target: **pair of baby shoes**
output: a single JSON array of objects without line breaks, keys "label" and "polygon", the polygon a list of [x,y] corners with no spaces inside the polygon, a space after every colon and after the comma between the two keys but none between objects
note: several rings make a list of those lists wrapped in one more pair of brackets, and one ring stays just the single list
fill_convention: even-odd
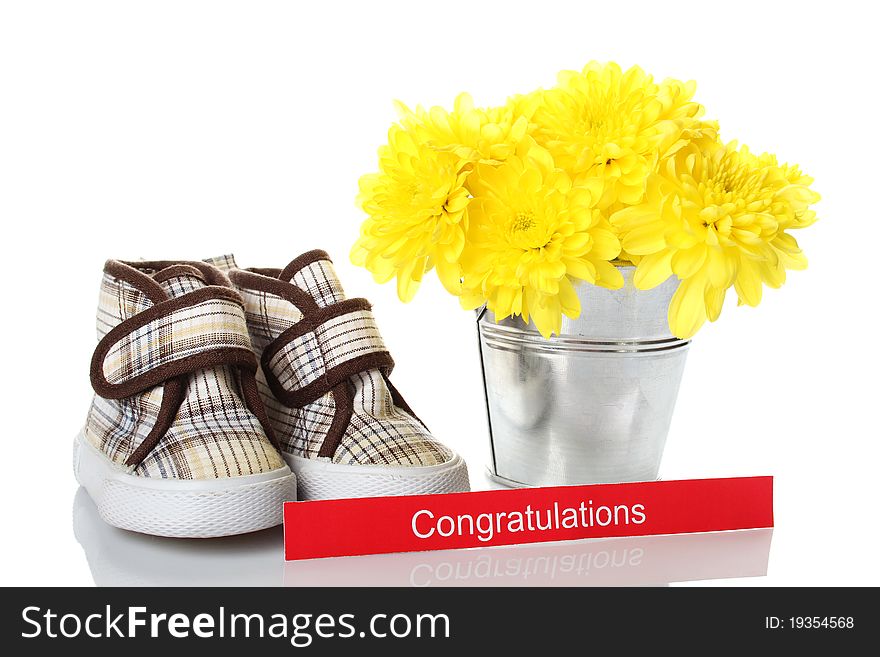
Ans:
[{"label": "pair of baby shoes", "polygon": [[97,313],[98,344],[91,362],[91,382],[96,394],[83,429],[74,442],[74,468],[78,482],[90,493],[103,520],[117,527],[155,535],[179,537],[215,537],[259,530],[281,523],[283,501],[388,495],[443,493],[469,490],[468,473],[463,459],[433,438],[388,378],[394,365],[365,298],[346,298],[327,253],[314,250],[295,259],[283,269],[238,269],[231,255],[202,261],[106,262]]}]

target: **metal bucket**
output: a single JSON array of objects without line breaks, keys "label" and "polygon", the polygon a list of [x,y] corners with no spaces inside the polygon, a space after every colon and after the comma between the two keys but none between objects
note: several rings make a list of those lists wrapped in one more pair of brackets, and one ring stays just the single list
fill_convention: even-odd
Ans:
[{"label": "metal bucket", "polygon": [[491,446],[490,477],[508,486],[564,485],[656,480],[690,341],[675,338],[668,327],[667,308],[679,281],[674,277],[650,291],[637,290],[632,283],[633,267],[620,267],[626,284],[620,290],[609,290],[584,283],[577,288],[583,310],[578,320],[563,317],[561,335],[546,339],[518,317],[495,322],[493,314],[485,309],[478,314],[479,343],[487,404]]}]

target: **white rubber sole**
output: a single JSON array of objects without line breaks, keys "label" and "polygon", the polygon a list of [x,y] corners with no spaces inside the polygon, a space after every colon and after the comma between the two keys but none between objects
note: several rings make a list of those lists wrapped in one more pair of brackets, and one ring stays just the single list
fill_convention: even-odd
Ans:
[{"label": "white rubber sole", "polygon": [[466,463],[457,454],[450,462],[434,466],[402,467],[336,464],[326,461],[306,458],[283,452],[284,458],[297,477],[299,500],[307,500],[450,493],[470,491],[469,478]]},{"label": "white rubber sole", "polygon": [[287,466],[256,475],[208,480],[181,480],[153,479],[130,474],[85,440],[81,432],[74,441],[74,470],[77,481],[88,491],[104,521],[119,528],[157,536],[188,538],[209,538],[247,533],[275,526],[282,522],[283,501],[296,501],[296,478]]}]

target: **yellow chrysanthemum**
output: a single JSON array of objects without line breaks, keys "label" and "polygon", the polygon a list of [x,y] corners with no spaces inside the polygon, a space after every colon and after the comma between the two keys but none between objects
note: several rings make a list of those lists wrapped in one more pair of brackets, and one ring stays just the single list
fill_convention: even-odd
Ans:
[{"label": "yellow chrysanthemum", "polygon": [[620,273],[610,262],[619,253],[620,243],[597,207],[602,194],[602,179],[587,179],[582,187],[573,187],[570,176],[556,167],[548,152],[536,145],[528,143],[498,167],[478,163],[468,182],[475,198],[471,200],[467,244],[461,258],[463,279],[462,306],[473,309],[485,302],[498,319],[520,314],[527,323],[530,318],[544,337],[560,332],[562,314],[574,318],[580,315],[580,303],[573,285],[574,278],[616,289],[623,283]]},{"label": "yellow chrysanthemum", "polygon": [[418,140],[440,150],[450,150],[463,159],[472,162],[501,162],[514,153],[516,146],[525,136],[529,124],[528,117],[520,113],[520,106],[510,103],[501,107],[484,109],[475,107],[470,94],[462,93],[455,100],[453,111],[449,113],[441,107],[433,107],[427,110],[418,105],[414,111],[402,103],[397,103],[401,124],[414,134]]},{"label": "yellow chrysanthemum", "polygon": [[377,282],[384,283],[396,276],[398,296],[404,301],[411,301],[425,273],[434,267],[445,288],[455,295],[460,294],[460,269],[458,261],[464,245],[469,195],[464,185],[469,171],[466,162],[450,151],[440,151],[420,143],[406,130],[395,124],[389,132],[389,142],[379,150],[379,172],[363,176],[359,181],[360,189],[358,204],[369,216],[362,224],[361,233],[351,252],[352,262],[371,270]]},{"label": "yellow chrysanthemum", "polygon": [[541,101],[533,116],[535,139],[550,151],[557,164],[577,179],[581,175],[602,177],[606,182],[603,203],[606,207],[616,203],[631,205],[641,201],[648,176],[661,158],[669,156],[693,139],[715,138],[716,124],[700,122],[698,118],[703,112],[702,106],[691,100],[696,84],[669,79],[658,84],[640,68],[635,66],[624,72],[617,64],[590,62],[581,72],[563,71],[558,75],[558,86],[541,94]]},{"label": "yellow chrysanthemum", "polygon": [[784,283],[787,269],[804,269],[807,263],[795,239],[785,230],[805,226],[815,221],[815,213],[807,207],[820,199],[808,186],[813,181],[794,167],[780,166],[772,155],[756,156],[733,143],[701,149],[693,144],[683,148],[649,179],[644,203],[614,213],[611,220],[622,236],[623,249],[640,257],[634,279],[636,286],[643,289],[654,287],[673,274],[682,280],[669,307],[669,325],[676,336],[690,338],[707,319],[714,321],[719,316],[727,289],[733,285],[742,304],[756,306],[762,297],[762,284],[777,288]]}]

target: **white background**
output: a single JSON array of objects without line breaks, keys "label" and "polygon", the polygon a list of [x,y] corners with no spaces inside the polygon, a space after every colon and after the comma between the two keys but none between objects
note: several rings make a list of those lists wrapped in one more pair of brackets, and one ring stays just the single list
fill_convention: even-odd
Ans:
[{"label": "white background", "polygon": [[233,250],[242,266],[282,266],[302,251],[321,246],[333,256],[350,296],[369,296],[397,364],[395,382],[439,437],[468,457],[474,487],[487,487],[481,473],[487,439],[473,321],[432,277],[409,306],[398,302],[392,285],[380,287],[346,259],[362,218],[353,203],[358,176],[375,168],[375,152],[395,116],[391,101],[450,105],[458,91],[470,90],[479,104],[501,103],[507,95],[553,84],[555,72],[597,59],[641,65],[656,76],[698,80],[697,98],[721,124],[723,136],[798,163],[816,179],[821,222],[797,235],[812,263],[755,309],[727,305],[719,322],[705,327],[693,342],[662,469],[664,479],[769,473],[776,476],[776,522],[767,577],[727,582],[782,585],[880,584],[877,562],[878,394],[876,248],[880,242],[878,223],[877,37],[865,3],[543,2],[330,3],[270,2],[2,2],[0,12],[0,217],[3,245],[3,410],[0,446],[3,540],[0,544],[1,584],[91,584],[93,574],[72,531],[71,512],[76,486],[70,467],[71,440],[84,420],[91,396],[87,370],[94,343],[94,315],[102,264],[106,258],[200,258]]}]

